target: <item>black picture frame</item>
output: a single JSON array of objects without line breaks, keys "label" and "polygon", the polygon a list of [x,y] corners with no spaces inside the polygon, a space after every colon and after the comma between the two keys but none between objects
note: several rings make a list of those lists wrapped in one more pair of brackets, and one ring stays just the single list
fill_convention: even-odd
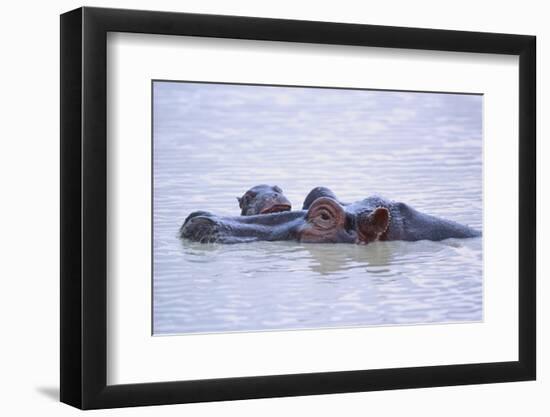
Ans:
[{"label": "black picture frame", "polygon": [[[60,375],[61,401],[82,409],[104,408],[322,394],[532,380],[536,378],[536,119],[536,40],[533,36],[334,23],[243,17],[83,7],[61,15],[61,289],[61,370]],[[106,259],[107,231],[107,181],[106,40],[108,32],[121,32],[277,41],[517,55],[519,59],[519,293],[519,361],[282,375],[118,385],[107,385],[107,311]]]}]

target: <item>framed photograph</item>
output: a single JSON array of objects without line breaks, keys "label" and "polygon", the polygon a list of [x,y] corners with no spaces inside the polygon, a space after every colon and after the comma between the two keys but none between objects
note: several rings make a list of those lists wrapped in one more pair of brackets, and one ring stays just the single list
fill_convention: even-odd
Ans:
[{"label": "framed photograph", "polygon": [[534,36],[84,7],[61,15],[61,401],[85,409],[534,380],[536,375],[535,40]]}]

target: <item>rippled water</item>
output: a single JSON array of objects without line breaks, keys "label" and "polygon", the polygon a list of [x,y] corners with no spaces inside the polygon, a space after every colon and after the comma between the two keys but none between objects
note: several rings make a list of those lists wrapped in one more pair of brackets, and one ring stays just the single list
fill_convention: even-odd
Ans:
[{"label": "rippled water", "polygon": [[343,201],[353,201],[375,194],[407,203],[422,211],[482,229],[482,96],[470,95],[160,82],[154,82],[154,118],[154,235],[153,318],[154,334],[243,331],[478,321],[483,319],[482,239],[452,239],[441,242],[379,242],[365,246],[342,244],[301,244],[294,242],[261,242],[233,245],[203,244],[181,241],[176,234],[188,213],[204,209],[221,215],[239,215],[236,197],[254,185],[263,183],[280,185],[297,210],[311,188],[322,185],[333,189]]}]

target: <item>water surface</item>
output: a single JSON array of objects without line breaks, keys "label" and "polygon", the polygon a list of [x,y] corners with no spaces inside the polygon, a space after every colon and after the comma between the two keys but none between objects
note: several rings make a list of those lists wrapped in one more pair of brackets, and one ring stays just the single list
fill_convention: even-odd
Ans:
[{"label": "water surface", "polygon": [[343,201],[353,201],[375,194],[410,204],[419,210],[482,229],[482,95],[469,95],[277,87],[167,82],[154,82],[154,145],[153,334],[273,330],[358,326],[466,322],[482,320],[482,239],[452,239],[441,242],[379,242],[365,246],[338,244],[301,244],[294,242],[261,242],[233,245],[203,244],[181,241],[176,232],[191,211],[206,210],[221,215],[239,215],[236,197],[254,185],[263,183],[280,185],[297,210],[311,188],[322,185],[333,189]]}]

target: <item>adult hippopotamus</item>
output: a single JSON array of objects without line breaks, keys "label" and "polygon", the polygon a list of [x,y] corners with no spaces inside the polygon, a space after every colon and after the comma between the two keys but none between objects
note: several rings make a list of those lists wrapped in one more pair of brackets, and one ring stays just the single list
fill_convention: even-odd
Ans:
[{"label": "adult hippopotamus", "polygon": [[276,185],[273,186],[262,184],[253,187],[244,193],[242,197],[237,197],[241,211],[241,215],[246,216],[282,212],[291,210],[291,203],[284,195],[282,189]]},{"label": "adult hippopotamus", "polygon": [[269,241],[292,240],[309,243],[349,243],[366,244],[379,240],[403,240],[407,241],[428,240],[438,241],[450,238],[467,238],[481,236],[480,232],[463,225],[419,212],[405,204],[388,200],[375,196],[350,204],[340,202],[332,191],[324,187],[317,187],[310,192],[304,201],[303,210],[297,211],[287,211],[256,215],[229,217],[220,217],[208,212],[200,211],[192,213],[188,216],[180,229],[180,236],[186,239],[203,243],[238,243],[256,241]]},{"label": "adult hippopotamus", "polygon": [[[338,202],[343,208],[349,221],[354,222],[359,241],[366,243],[376,240],[387,241],[399,240],[408,241],[428,240],[438,241],[450,238],[468,238],[481,236],[481,232],[464,225],[420,212],[404,203],[385,199],[379,196],[372,196],[353,203],[344,203],[337,198],[333,191],[325,187],[315,187],[305,198],[302,209],[307,210],[318,198],[328,198]],[[373,220],[379,227],[373,229]]]}]

